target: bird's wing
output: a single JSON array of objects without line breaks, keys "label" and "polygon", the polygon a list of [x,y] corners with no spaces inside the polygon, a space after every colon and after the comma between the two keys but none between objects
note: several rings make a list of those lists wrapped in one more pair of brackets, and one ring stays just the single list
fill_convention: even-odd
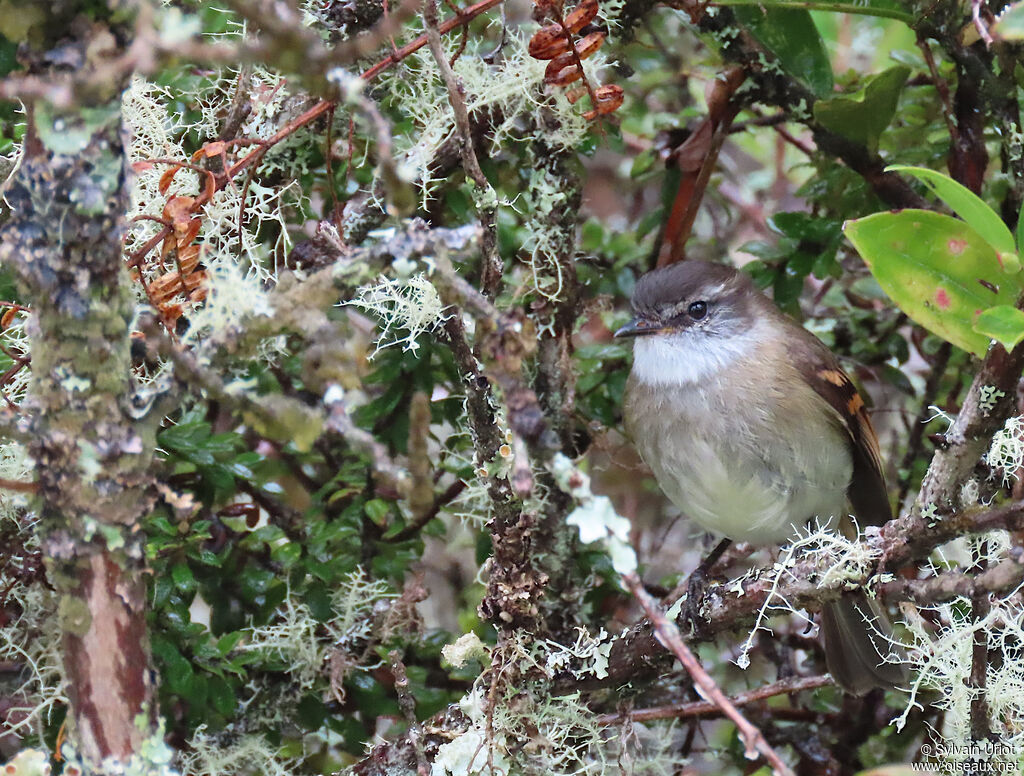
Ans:
[{"label": "bird's wing", "polygon": [[851,379],[839,365],[834,356],[819,340],[807,332],[807,337],[793,362],[813,389],[837,414],[850,437],[854,468],[848,491],[848,497],[858,518],[865,524],[880,524],[889,520],[892,514],[884,477],[878,439],[867,413],[865,403]]}]

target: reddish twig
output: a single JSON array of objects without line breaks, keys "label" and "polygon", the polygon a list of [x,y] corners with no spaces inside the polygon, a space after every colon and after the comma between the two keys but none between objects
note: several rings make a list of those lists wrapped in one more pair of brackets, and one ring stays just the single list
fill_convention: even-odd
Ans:
[{"label": "reddish twig", "polygon": [[917,42],[918,47],[921,51],[928,67],[931,78],[939,97],[943,115],[951,140],[956,143],[959,136],[951,99],[949,83],[940,75],[929,43],[926,38],[919,36]]},{"label": "reddish twig", "polygon": [[39,487],[38,483],[34,482],[24,482],[0,478],[0,490],[8,490],[17,492],[34,493],[38,491]]},{"label": "reddish twig", "polygon": [[684,642],[676,625],[667,618],[661,606],[646,590],[634,571],[621,575],[625,585],[639,602],[644,610],[660,643],[674,654],[688,672],[699,692],[721,710],[724,715],[734,723],[745,746],[745,755],[753,760],[759,752],[771,766],[776,776],[794,776],[793,772],[782,760],[766,740],[761,732],[744,717],[703,668],[697,658]]},{"label": "reddish twig", "polygon": [[[428,44],[428,36],[424,33],[362,73],[361,77],[365,80],[371,80],[382,72],[410,55],[424,46]],[[503,0],[481,0],[462,11],[461,15],[449,19],[439,24],[438,29],[442,35],[458,27],[469,23],[473,18],[503,2]]]},{"label": "reddish twig", "polygon": [[[732,95],[745,79],[745,72],[740,68],[733,68],[726,72],[724,79],[715,82],[715,87],[708,99],[708,114],[701,128],[691,137],[695,147],[690,152],[701,151],[697,142],[708,142],[699,166],[694,164],[692,160],[683,161],[683,153],[676,155],[682,169],[679,186],[667,221],[657,264],[659,268],[685,259],[685,246],[688,239],[710,177],[733,120],[739,112],[739,107],[732,102]],[[679,150],[685,152],[685,145]]]},{"label": "reddish twig", "polygon": [[981,18],[983,0],[972,0],[972,16],[974,24],[981,38],[987,46],[992,47],[993,39],[987,27]]}]

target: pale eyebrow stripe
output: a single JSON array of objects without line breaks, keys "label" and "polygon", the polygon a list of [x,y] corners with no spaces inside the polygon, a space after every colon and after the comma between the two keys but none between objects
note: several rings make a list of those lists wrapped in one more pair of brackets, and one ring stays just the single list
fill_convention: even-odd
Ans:
[{"label": "pale eyebrow stripe", "polygon": [[727,288],[726,284],[719,283],[704,289],[701,296],[693,296],[692,301],[688,298],[668,309],[668,314],[672,317],[681,313],[694,301],[704,301],[709,304],[721,295]]}]

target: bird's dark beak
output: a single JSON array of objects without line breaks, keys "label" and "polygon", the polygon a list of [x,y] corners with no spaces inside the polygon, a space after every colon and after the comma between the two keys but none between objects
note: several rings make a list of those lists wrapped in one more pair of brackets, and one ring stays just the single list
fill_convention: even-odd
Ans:
[{"label": "bird's dark beak", "polygon": [[633,337],[654,334],[665,331],[666,327],[661,323],[637,317],[615,332],[614,337]]}]

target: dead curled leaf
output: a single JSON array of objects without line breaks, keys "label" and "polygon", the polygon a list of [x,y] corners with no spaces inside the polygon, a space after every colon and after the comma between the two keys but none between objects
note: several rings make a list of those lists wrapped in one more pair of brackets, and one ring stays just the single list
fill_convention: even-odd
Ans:
[{"label": "dead curled leaf", "polygon": [[605,115],[613,112],[619,108],[623,103],[624,95],[623,89],[617,85],[603,85],[594,90],[594,99],[595,105],[593,109],[585,112],[582,116],[591,121],[599,115]]},{"label": "dead curled leaf", "polygon": [[[598,0],[584,0],[565,17],[562,24],[555,23],[541,28],[532,36],[528,46],[528,53],[534,58],[544,60],[553,58],[569,50],[571,36],[576,34],[596,18],[599,8]],[[605,33],[591,33],[584,41],[598,34],[603,42]],[[587,56],[581,52],[580,57]]]},{"label": "dead curled leaf", "polygon": [[582,59],[587,58],[598,50],[604,41],[606,36],[604,32],[596,31],[576,42],[575,46],[578,56]]},{"label": "dead curled leaf", "polygon": [[[582,66],[582,60],[592,56],[602,45],[606,37],[606,31],[592,30],[579,40],[573,41],[573,36],[585,30],[596,18],[599,11],[599,0],[582,0],[565,17],[555,23],[542,27],[531,38],[528,45],[528,53],[536,59],[550,60],[545,70],[544,83],[551,86],[566,87],[582,79],[585,88],[576,88],[567,93],[568,101],[573,105],[586,93],[592,96],[592,107],[582,115],[588,120],[614,112],[622,105],[624,94],[622,88],[614,85],[606,85],[593,88],[587,78]],[[561,15],[562,3],[551,0],[534,0],[534,18],[540,21],[545,17],[558,19]]]},{"label": "dead curled leaf", "polygon": [[569,50],[569,43],[565,33],[559,25],[551,25],[538,30],[531,38],[528,45],[528,52],[534,59],[545,60],[552,59]]},{"label": "dead curled leaf", "polygon": [[573,34],[577,33],[596,18],[599,10],[599,5],[598,0],[582,0],[565,18],[564,23],[566,28]]}]

